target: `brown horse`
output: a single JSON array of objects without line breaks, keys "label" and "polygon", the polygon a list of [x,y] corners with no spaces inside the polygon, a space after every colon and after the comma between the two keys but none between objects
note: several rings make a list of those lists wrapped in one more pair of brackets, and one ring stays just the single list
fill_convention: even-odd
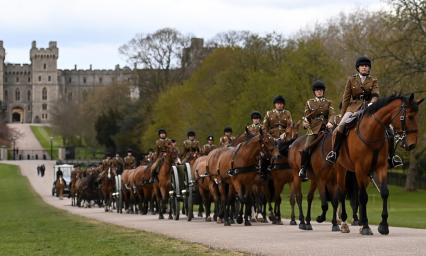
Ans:
[{"label": "brown horse", "polygon": [[77,195],[77,206],[81,208],[81,201],[86,199],[86,203],[85,208],[89,207],[90,209],[91,205],[89,201],[99,199],[99,195],[98,190],[99,189],[95,188],[97,177],[98,179],[98,173],[97,171],[93,171],[92,173],[85,178],[79,179],[76,182],[75,187],[76,185]]},{"label": "brown horse", "polygon": [[[362,235],[371,235],[373,234],[368,224],[367,209],[368,195],[366,189],[370,181],[370,177],[375,171],[378,177],[381,187],[381,195],[383,202],[382,221],[378,228],[379,233],[383,235],[389,234],[387,202],[389,194],[387,183],[387,170],[388,145],[387,141],[391,136],[395,136],[400,144],[406,151],[410,151],[414,149],[418,142],[418,122],[419,118],[418,107],[425,99],[414,100],[414,94],[411,94],[409,98],[402,95],[394,95],[380,99],[367,108],[363,116],[360,117],[355,129],[349,130],[340,150],[340,156],[335,164],[337,175],[337,183],[335,187],[335,193],[332,201],[334,214],[333,219],[333,224],[336,220],[336,214],[339,198],[342,204],[342,231],[349,232],[346,221],[347,217],[345,206],[345,197],[346,193],[345,182],[346,170],[355,172],[359,191],[359,200],[360,222],[363,226],[361,231]],[[391,123],[395,130],[395,134],[388,128]]]},{"label": "brown horse", "polygon": [[111,211],[109,212],[113,211],[111,206],[112,202],[112,195],[115,191],[115,176],[116,174],[112,171],[110,166],[103,177],[101,181],[102,183],[102,189],[101,189],[104,199],[105,208],[105,212]]},{"label": "brown horse", "polygon": [[205,220],[207,221],[211,221],[210,212],[211,214],[211,204],[213,200],[213,198],[210,192],[209,186],[210,182],[210,177],[206,172],[207,156],[200,156],[195,162],[192,169],[192,177],[196,178],[195,179],[195,182],[197,186],[204,205],[206,209],[206,213]]},{"label": "brown horse", "polygon": [[125,211],[127,214],[131,213],[135,213],[134,209],[135,199],[135,195],[131,185],[131,180],[134,180],[134,173],[135,169],[125,169],[122,174],[122,190],[125,206]]},{"label": "brown horse", "polygon": [[[161,209],[165,209],[169,198],[169,194],[171,187],[171,171],[172,165],[179,162],[178,153],[177,149],[173,146],[168,146],[167,152],[165,154],[162,161],[158,167],[159,171],[157,178],[154,183],[154,191],[156,196],[157,202],[157,208]],[[159,219],[164,219],[163,212],[162,210],[159,210]],[[169,214],[169,219],[173,219],[172,214],[172,209],[170,209]]]},{"label": "brown horse", "polygon": [[60,200],[63,200],[63,195],[64,189],[66,185],[64,179],[63,181],[62,175],[59,175],[59,176],[56,182],[56,192],[59,197]]},{"label": "brown horse", "polygon": [[219,188],[221,195],[221,210],[224,214],[224,226],[230,226],[229,216],[229,212],[235,192],[238,193],[241,205],[237,219],[237,223],[241,224],[243,220],[242,214],[244,205],[246,206],[244,217],[246,227],[252,225],[248,219],[251,211],[252,197],[252,187],[257,173],[258,163],[256,159],[260,152],[266,155],[272,155],[272,151],[275,144],[274,139],[260,130],[259,134],[243,142],[236,147],[221,148],[217,151],[224,151],[217,160],[209,155],[207,160],[212,177],[219,184]]},{"label": "brown horse", "polygon": [[76,200],[77,192],[75,184],[76,184],[77,180],[81,179],[79,171],[78,173],[77,171],[77,175],[76,173],[72,173],[71,176],[70,193],[71,200],[72,204],[72,206],[76,206]]},{"label": "brown horse", "polygon": [[139,204],[140,214],[146,215],[148,211],[148,202],[151,201],[151,210],[152,214],[155,214],[153,207],[152,200],[154,196],[154,192],[153,185],[148,182],[151,177],[151,165],[148,166],[144,165],[145,166],[140,166],[135,169],[133,173],[134,173],[133,178],[130,182],[130,187],[136,187],[136,191],[138,196]]}]

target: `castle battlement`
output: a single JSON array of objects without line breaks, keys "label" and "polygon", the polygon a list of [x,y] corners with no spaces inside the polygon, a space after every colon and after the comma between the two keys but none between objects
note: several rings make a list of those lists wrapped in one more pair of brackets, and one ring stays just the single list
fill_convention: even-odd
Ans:
[{"label": "castle battlement", "polygon": [[7,63],[5,66],[4,73],[10,75],[15,75],[21,74],[21,75],[25,74],[30,73],[31,69],[31,65],[29,64],[17,64]]}]

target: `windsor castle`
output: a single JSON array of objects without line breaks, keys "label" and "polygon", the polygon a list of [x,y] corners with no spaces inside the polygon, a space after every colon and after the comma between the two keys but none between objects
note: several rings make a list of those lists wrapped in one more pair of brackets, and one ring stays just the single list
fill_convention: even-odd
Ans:
[{"label": "windsor castle", "polygon": [[[6,108],[6,122],[33,123],[49,123],[49,111],[55,101],[59,99],[70,101],[78,101],[78,95],[85,95],[86,91],[96,88],[108,86],[114,83],[125,81],[129,84],[129,98],[140,98],[138,83],[144,80],[139,78],[136,66],[132,69],[126,66],[122,68],[117,64],[115,69],[107,70],[92,70],[91,65],[89,70],[77,70],[77,64],[73,70],[65,69],[63,70],[57,69],[57,61],[59,57],[59,50],[56,42],[49,42],[49,48],[38,48],[35,41],[32,42],[32,46],[30,50],[30,64],[15,64],[5,63],[6,50],[3,46],[3,41],[0,41],[0,100]],[[215,49],[204,47],[203,39],[197,38],[192,38],[190,47],[183,49],[183,55],[187,63],[191,58],[193,65],[199,66],[202,60]]]}]

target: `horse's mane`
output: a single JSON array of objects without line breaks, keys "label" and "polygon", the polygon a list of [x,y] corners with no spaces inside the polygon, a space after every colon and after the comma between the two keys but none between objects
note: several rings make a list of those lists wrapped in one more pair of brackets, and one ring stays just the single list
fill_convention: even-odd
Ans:
[{"label": "horse's mane", "polygon": [[[228,145],[234,147],[236,143],[241,136],[246,136],[246,133],[241,133],[243,134],[238,134],[240,135],[236,136],[234,140],[228,143]],[[254,137],[255,136],[257,135],[254,134],[252,134],[246,137],[246,141]]]},{"label": "horse's mane", "polygon": [[387,105],[396,100],[402,100],[407,106],[407,107],[411,107],[411,111],[416,112],[418,112],[418,106],[416,101],[414,100],[412,101],[411,106],[408,106],[409,103],[409,98],[400,93],[398,94],[394,94],[390,96],[383,98],[379,99],[366,109],[365,113],[368,114],[373,114],[375,113],[383,107]]}]

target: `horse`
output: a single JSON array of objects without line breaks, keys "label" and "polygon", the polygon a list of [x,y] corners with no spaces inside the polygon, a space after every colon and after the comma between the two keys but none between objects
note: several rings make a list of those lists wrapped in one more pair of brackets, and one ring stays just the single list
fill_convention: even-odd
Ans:
[{"label": "horse", "polygon": [[130,180],[130,187],[136,187],[136,191],[139,201],[139,209],[141,215],[146,215],[148,212],[148,202],[151,201],[151,210],[152,214],[155,214],[152,201],[154,194],[153,184],[148,183],[151,176],[151,165],[144,165],[136,168],[133,172],[133,179]]},{"label": "horse", "polygon": [[75,185],[78,179],[79,180],[81,178],[80,175],[80,173],[74,174],[76,173],[72,173],[71,176],[70,193],[71,200],[72,206],[76,206],[76,199],[77,191]]},{"label": "horse", "polygon": [[[340,150],[340,155],[335,164],[337,175],[337,183],[334,189],[334,195],[332,201],[334,214],[332,222],[336,222],[336,215],[339,199],[342,204],[342,232],[349,232],[349,228],[346,222],[347,216],[344,199],[346,194],[345,181],[346,170],[354,173],[355,171],[359,194],[360,225],[362,225],[360,232],[363,235],[374,235],[368,224],[367,209],[368,195],[366,190],[373,172],[377,174],[381,187],[380,191],[383,203],[382,215],[382,220],[378,228],[378,232],[383,235],[389,234],[387,202],[389,195],[389,190],[387,186],[388,140],[395,136],[399,145],[407,151],[413,150],[416,146],[418,142],[418,129],[419,111],[418,107],[425,99],[415,100],[413,94],[408,97],[399,94],[379,99],[366,109],[364,113],[359,115],[354,129],[349,130]],[[389,125],[393,125],[394,129],[390,130]]]},{"label": "horse", "polygon": [[229,215],[229,209],[232,202],[233,204],[233,197],[236,191],[242,204],[237,219],[237,223],[240,224],[243,222],[243,210],[245,204],[244,223],[245,226],[251,226],[248,216],[250,215],[252,200],[252,195],[251,191],[257,172],[258,163],[256,159],[260,152],[266,155],[272,155],[272,151],[275,145],[274,139],[267,134],[260,130],[259,134],[243,142],[236,147],[221,148],[220,150],[224,151],[217,160],[217,162],[214,162],[215,159],[209,156],[208,160],[209,168],[211,168],[212,177],[217,181],[221,195],[221,210],[224,214],[224,226],[230,226]]},{"label": "horse", "polygon": [[132,188],[131,184],[131,180],[134,180],[134,171],[137,169],[125,169],[122,174],[122,191],[124,199],[125,207],[125,211],[127,214],[131,213],[135,213],[134,209],[135,199],[135,192]]},{"label": "horse", "polygon": [[106,212],[110,211],[111,213],[113,211],[111,206],[112,200],[112,195],[115,191],[115,175],[116,175],[111,169],[111,167],[109,167],[107,172],[103,177],[101,181],[102,182],[102,186],[101,190],[104,198],[105,209],[105,213]]},{"label": "horse", "polygon": [[[159,208],[159,219],[164,219],[163,212],[161,209],[165,209],[169,198],[169,194],[171,187],[171,171],[172,165],[179,162],[178,151],[174,146],[170,145],[167,149],[162,161],[158,167],[159,171],[157,178],[154,183],[154,191],[156,196],[157,202],[157,208]],[[169,219],[173,219],[172,214],[172,208],[169,211]]]},{"label": "horse", "polygon": [[[271,197],[268,198],[269,193],[268,184],[264,182],[258,186],[264,186],[263,190],[269,204],[269,208],[270,212],[269,218],[272,222],[272,224],[283,225],[281,218],[281,214],[280,210],[281,204],[281,194],[284,188],[285,184],[290,184],[291,191],[290,198],[290,203],[292,210],[290,225],[296,225],[294,211],[295,202],[294,197],[293,180],[294,180],[292,171],[288,163],[288,158],[285,156],[278,157],[278,148],[277,145],[274,149],[274,157],[271,157],[270,162],[268,169],[268,178],[273,181],[273,188],[272,193],[275,197],[275,202],[273,211],[272,213],[271,201]],[[290,145],[299,135],[299,127],[301,123],[301,119],[296,123],[288,121],[287,126],[280,140],[277,141],[290,141]],[[264,210],[262,213],[264,221],[266,218],[266,200],[264,200]]]},{"label": "horse", "polygon": [[91,207],[90,202],[92,200],[99,199],[99,195],[97,187],[96,189],[95,187],[98,176],[98,172],[97,171],[93,171],[88,177],[80,179],[76,181],[77,199],[77,206],[81,207],[81,201],[86,199],[86,203],[85,208],[89,208]]},{"label": "horse", "polygon": [[59,200],[63,200],[63,195],[64,189],[66,185],[64,179],[63,181],[62,175],[59,175],[59,176],[56,182],[56,192],[59,197]]}]

